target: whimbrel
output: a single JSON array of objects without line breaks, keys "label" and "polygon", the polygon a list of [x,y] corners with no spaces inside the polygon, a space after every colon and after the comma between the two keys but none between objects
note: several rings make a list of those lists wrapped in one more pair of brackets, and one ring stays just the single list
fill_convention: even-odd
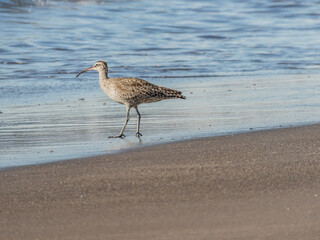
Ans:
[{"label": "whimbrel", "polygon": [[123,104],[126,108],[126,118],[123,126],[119,134],[115,136],[111,136],[108,138],[122,138],[126,136],[123,133],[129,120],[130,116],[130,110],[133,106],[137,113],[137,121],[136,136],[139,137],[143,135],[140,132],[140,122],[141,116],[138,109],[138,105],[144,103],[148,103],[155,102],[166,99],[178,98],[185,99],[185,98],[180,91],[175,90],[155,85],[144,80],[137,78],[129,78],[125,77],[115,78],[108,78],[108,70],[107,63],[103,61],[98,61],[91,67],[83,70],[75,77],[77,77],[84,72],[91,70],[95,70],[99,72],[99,80],[100,86],[104,93],[110,98],[116,102]]}]

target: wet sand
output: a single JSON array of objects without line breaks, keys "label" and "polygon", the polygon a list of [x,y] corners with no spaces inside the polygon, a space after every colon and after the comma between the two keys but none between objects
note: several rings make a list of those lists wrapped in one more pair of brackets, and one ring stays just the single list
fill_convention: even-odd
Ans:
[{"label": "wet sand", "polygon": [[14,168],[0,171],[0,239],[164,239],[320,239],[320,124],[293,128],[280,129],[226,136],[201,139],[142,148],[123,153],[47,164]]}]

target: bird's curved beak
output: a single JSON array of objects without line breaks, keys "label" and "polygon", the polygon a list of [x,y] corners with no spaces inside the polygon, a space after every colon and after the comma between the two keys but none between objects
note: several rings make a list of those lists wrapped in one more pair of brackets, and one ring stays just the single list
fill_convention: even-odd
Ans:
[{"label": "bird's curved beak", "polygon": [[94,70],[94,68],[92,67],[85,69],[78,73],[76,76],[77,77],[83,73],[90,70]]}]

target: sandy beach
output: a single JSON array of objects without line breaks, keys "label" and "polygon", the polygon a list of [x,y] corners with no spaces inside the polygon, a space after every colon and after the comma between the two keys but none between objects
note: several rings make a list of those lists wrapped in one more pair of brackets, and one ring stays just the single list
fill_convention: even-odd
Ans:
[{"label": "sandy beach", "polygon": [[[183,1],[176,1],[42,0],[0,0],[0,216],[0,240],[89,240],[93,239],[218,240],[320,240],[320,72],[319,45],[320,1],[314,1]],[[130,106],[140,99],[148,103],[140,106],[142,141],[135,137],[139,114],[132,108],[124,139],[107,138],[119,133],[127,116],[126,109],[120,102],[130,102]],[[150,95],[164,97],[164,93],[157,93],[156,88],[139,80],[122,80],[127,78],[142,79],[156,85],[181,91],[186,100],[172,99],[150,104]],[[77,77],[83,69],[89,69],[98,61],[106,62],[100,72],[92,71]]]},{"label": "sandy beach", "polygon": [[136,149],[124,153],[31,166],[13,168],[0,171],[0,239],[166,239],[320,239],[320,125],[307,126],[263,131],[186,141]]}]

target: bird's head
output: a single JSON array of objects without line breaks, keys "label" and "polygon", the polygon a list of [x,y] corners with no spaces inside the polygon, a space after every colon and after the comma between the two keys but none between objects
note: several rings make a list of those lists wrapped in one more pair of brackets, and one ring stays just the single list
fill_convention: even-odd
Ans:
[{"label": "bird's head", "polygon": [[91,67],[83,70],[79,73],[78,73],[76,77],[77,77],[81,74],[87,71],[94,70],[98,71],[99,72],[108,72],[108,67],[106,62],[102,61],[98,61]]}]

